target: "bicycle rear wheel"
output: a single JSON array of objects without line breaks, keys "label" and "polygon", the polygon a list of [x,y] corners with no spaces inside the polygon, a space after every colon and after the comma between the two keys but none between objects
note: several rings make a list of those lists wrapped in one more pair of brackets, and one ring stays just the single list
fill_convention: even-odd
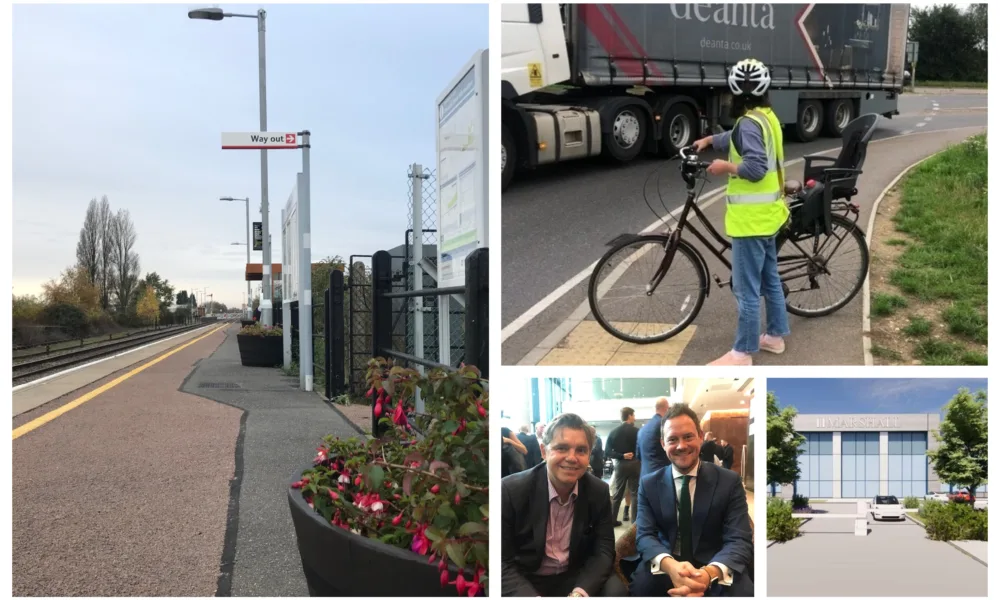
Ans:
[{"label": "bicycle rear wheel", "polygon": [[856,224],[842,215],[832,215],[830,236],[823,234],[814,238],[793,242],[784,237],[777,239],[778,265],[782,281],[786,288],[786,305],[788,312],[801,317],[819,317],[831,314],[847,305],[862,288],[868,272],[870,257],[864,234]]},{"label": "bicycle rear wheel", "polygon": [[588,297],[592,314],[604,330],[620,340],[638,344],[648,344],[667,340],[685,329],[694,319],[702,307],[707,291],[708,276],[702,259],[690,244],[682,239],[668,269],[651,295],[646,293],[662,264],[669,237],[664,235],[646,235],[628,238],[610,249],[599,261],[591,275]]}]

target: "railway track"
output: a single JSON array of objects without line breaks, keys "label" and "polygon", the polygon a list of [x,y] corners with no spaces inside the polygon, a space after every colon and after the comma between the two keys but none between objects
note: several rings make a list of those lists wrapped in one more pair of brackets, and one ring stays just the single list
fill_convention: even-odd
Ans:
[{"label": "railway track", "polygon": [[154,341],[178,335],[207,326],[203,324],[189,326],[177,328],[151,334],[93,346],[52,356],[15,362],[12,366],[12,385],[16,386],[33,380],[57,371],[82,364],[127,350],[148,344]]}]

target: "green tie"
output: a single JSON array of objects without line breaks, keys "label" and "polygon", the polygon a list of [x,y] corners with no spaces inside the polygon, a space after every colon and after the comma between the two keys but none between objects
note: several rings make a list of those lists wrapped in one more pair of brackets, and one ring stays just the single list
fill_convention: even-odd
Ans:
[{"label": "green tie", "polygon": [[693,557],[691,527],[691,500],[689,488],[690,475],[683,475],[681,489],[679,515],[679,530],[681,542],[681,561],[691,561]]}]

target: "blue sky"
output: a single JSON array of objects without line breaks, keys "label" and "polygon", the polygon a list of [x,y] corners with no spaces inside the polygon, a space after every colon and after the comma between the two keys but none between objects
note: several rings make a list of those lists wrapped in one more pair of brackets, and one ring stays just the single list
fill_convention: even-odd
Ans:
[{"label": "blue sky", "polygon": [[[251,197],[251,220],[260,220],[260,153],[219,149],[222,131],[257,131],[259,123],[256,20],[232,18],[220,22],[188,20],[186,12],[203,4],[165,5],[22,5],[13,7],[13,293],[39,293],[41,284],[75,263],[75,248],[88,201],[107,194],[113,210],[129,209],[137,231],[142,273],[157,271],[179,290],[209,286],[215,300],[232,305],[241,302],[246,248],[230,244],[246,241],[244,204],[218,202],[219,196]],[[312,259],[335,255],[368,254],[402,244],[408,226],[406,173],[411,162],[433,167],[435,159],[435,103],[438,96],[477,50],[488,48],[488,5],[214,5],[239,14],[267,10],[268,130],[312,131]],[[269,197],[273,263],[280,262],[280,217],[302,163],[299,151],[269,152]]]},{"label": "blue sky", "polygon": [[973,393],[981,389],[987,389],[987,379],[777,379],[769,378],[766,383],[768,392],[774,392],[780,406],[793,405],[800,414],[827,413],[939,413],[960,388],[965,387]]}]

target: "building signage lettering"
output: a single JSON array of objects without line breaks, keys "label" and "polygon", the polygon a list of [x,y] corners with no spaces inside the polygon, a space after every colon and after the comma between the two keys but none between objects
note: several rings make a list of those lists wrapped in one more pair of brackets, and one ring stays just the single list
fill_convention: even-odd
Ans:
[{"label": "building signage lettering", "polygon": [[877,429],[900,428],[899,417],[856,417],[817,417],[816,422],[816,429],[823,429],[858,428]]}]

